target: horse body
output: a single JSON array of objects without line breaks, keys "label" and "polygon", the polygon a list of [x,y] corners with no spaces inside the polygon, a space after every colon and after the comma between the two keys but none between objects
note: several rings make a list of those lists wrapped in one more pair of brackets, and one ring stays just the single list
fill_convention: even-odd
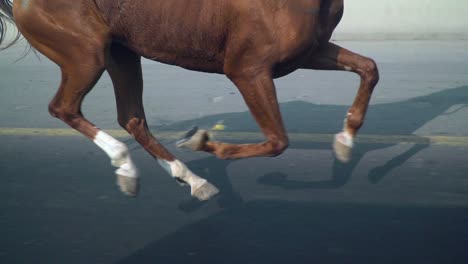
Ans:
[{"label": "horse body", "polygon": [[0,43],[5,33],[5,19],[14,20],[19,30],[32,46],[56,63],[61,68],[62,80],[59,89],[49,105],[49,112],[94,141],[111,158],[112,164],[118,168],[116,172],[121,190],[131,196],[137,193],[137,172],[125,145],[99,129],[82,115],[81,104],[84,98],[104,72],[108,72],[112,80],[116,97],[119,124],[126,130],[178,181],[190,185],[192,195],[202,200],[208,199],[219,191],[210,183],[194,174],[159,143],[149,130],[142,102],[143,88],[141,57],[179,66],[192,70],[224,74],[236,85],[255,119],[266,138],[264,142],[255,144],[229,144],[210,140],[206,130],[193,130],[178,146],[211,153],[222,159],[230,159],[280,155],[288,146],[288,138],[283,123],[273,80],[300,68],[305,69],[352,71],[360,75],[361,81],[357,96],[346,117],[343,132],[337,134],[334,145],[336,157],[343,161],[349,160],[354,137],[362,125],[372,92],[378,81],[378,72],[375,62],[329,42],[333,31],[339,22],[343,13],[343,0],[143,0],[137,1],[115,0],[15,0],[13,4],[8,0],[0,0],[0,8],[6,15],[0,16]]},{"label": "horse body", "polygon": [[255,59],[270,61],[275,71],[274,76],[288,68],[300,68],[300,59],[317,49],[320,43],[327,43],[334,28],[338,23],[343,9],[342,1],[327,1],[331,4],[321,5],[320,0],[310,1],[285,1],[213,0],[135,1],[130,3],[123,1],[100,0],[95,2],[109,27],[112,39],[128,47],[137,53],[149,59],[194,70],[216,73],[225,73],[224,65],[229,65],[246,51],[253,52],[256,48]]},{"label": "horse body", "polygon": [[[191,1],[186,0],[166,1],[138,1],[121,5],[120,1],[102,0],[96,2],[100,10],[112,10],[111,13],[103,11],[107,24],[111,25],[110,31],[114,40],[131,49],[137,53],[149,59],[190,69],[222,73],[225,50],[225,43],[227,28],[227,15],[225,11],[218,8],[222,1],[211,0]],[[174,8],[181,5],[185,8]],[[152,25],[150,27],[141,25]]]}]

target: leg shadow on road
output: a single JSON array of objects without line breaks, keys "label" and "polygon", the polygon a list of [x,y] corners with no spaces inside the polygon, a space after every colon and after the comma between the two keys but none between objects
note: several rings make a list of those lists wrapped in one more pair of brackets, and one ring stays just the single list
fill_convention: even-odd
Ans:
[{"label": "leg shadow on road", "polygon": [[[382,166],[377,167],[372,169],[368,174],[369,182],[376,184],[380,182],[388,173],[394,169],[399,167],[402,165],[412,157],[425,148],[429,147],[429,143],[424,144],[417,144],[413,145],[410,149],[399,155],[395,157]],[[429,141],[428,139],[425,140]]]},{"label": "leg shadow on road", "polygon": [[359,163],[363,155],[355,153],[352,159],[349,163],[342,163],[338,160],[334,159],[332,167],[332,176],[330,179],[321,181],[310,181],[288,180],[288,175],[279,172],[275,172],[264,175],[257,180],[257,182],[262,184],[267,185],[278,187],[285,189],[293,190],[298,189],[333,189],[338,188],[344,185],[349,181],[354,170]]},{"label": "leg shadow on road", "polygon": [[[343,163],[334,158],[332,169],[332,175],[331,179],[323,181],[308,181],[288,180],[286,174],[277,172],[264,175],[258,179],[258,183],[282,188],[283,189],[332,189],[338,188],[344,186],[350,179],[355,169],[363,157],[369,150],[365,147],[356,147],[352,160],[348,163]],[[376,184],[378,183],[393,170],[403,165],[412,157],[422,150],[428,147],[429,143],[423,144],[415,144],[408,150],[393,158],[381,166],[373,168],[368,175],[369,182]],[[429,140],[425,138],[421,138],[417,141],[424,141],[429,142]],[[387,145],[389,148],[391,145]]]},{"label": "leg shadow on road", "polygon": [[[370,106],[365,125],[359,133],[364,134],[379,135],[382,139],[387,135],[391,136],[398,135],[409,135],[414,136],[414,132],[435,118],[442,115],[449,115],[466,107],[468,100],[468,85],[455,88],[442,90],[431,94],[398,102],[379,104]],[[333,134],[341,130],[343,117],[349,107],[340,105],[322,105],[301,101],[294,101],[281,104],[281,109],[287,130],[292,133]],[[287,175],[280,173],[266,174],[259,179],[260,183],[291,189],[318,188],[329,189],[341,187],[348,182],[353,172],[367,152],[394,146],[396,144],[358,144],[353,151],[353,157],[350,163],[343,164],[334,159],[332,167],[332,176],[330,180],[319,182],[312,182],[292,181],[287,179]],[[157,129],[164,130],[183,130],[196,125],[207,129],[222,119],[228,131],[247,132],[258,132],[258,128],[249,112],[240,113],[229,113],[213,115],[168,125]],[[429,146],[430,142],[424,138],[419,138],[416,145],[407,151],[392,158],[383,165],[370,170],[368,177],[371,183],[378,183],[389,173],[403,164],[420,151]],[[201,166],[216,171],[226,179],[226,167],[229,162],[212,159],[207,159],[199,162],[194,162],[192,166]],[[325,149],[330,148],[332,144],[319,144],[308,142],[292,142],[291,147],[301,149]],[[453,106],[458,106],[457,111],[447,112]],[[221,186],[230,184],[221,182]],[[211,180],[216,181],[216,176]],[[228,192],[233,188],[229,187]]]}]

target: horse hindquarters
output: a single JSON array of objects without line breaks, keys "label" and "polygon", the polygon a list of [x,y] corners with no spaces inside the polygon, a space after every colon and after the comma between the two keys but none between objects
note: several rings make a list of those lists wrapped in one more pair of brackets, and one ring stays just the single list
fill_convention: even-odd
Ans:
[{"label": "horse hindquarters", "polygon": [[131,196],[137,195],[137,172],[129,155],[127,148],[124,144],[97,128],[81,114],[81,105],[84,97],[93,87],[104,71],[106,66],[106,52],[109,35],[106,27],[85,1],[68,2],[64,1],[48,1],[47,5],[37,1],[32,1],[25,5],[20,1],[15,1],[13,8],[16,23],[22,34],[34,48],[56,63],[61,68],[62,78],[58,91],[49,105],[49,111],[51,115],[60,119],[70,126],[95,142],[111,159],[113,165],[117,167],[116,175],[126,177],[125,186],[121,186],[122,191]]},{"label": "horse hindquarters", "polygon": [[[43,5],[39,2],[32,2],[27,6],[23,5],[20,1],[16,1],[14,7],[15,18],[20,31],[31,44],[35,48],[60,66],[62,73],[62,80],[58,91],[49,106],[50,113],[94,141],[110,157],[112,165],[116,166],[117,182],[123,192],[131,196],[135,196],[138,190],[138,178],[137,171],[130,156],[126,145],[97,128],[81,114],[81,104],[85,96],[93,87],[104,71],[108,66],[111,37],[107,25],[102,21],[95,5],[90,1],[75,1],[57,0]],[[169,161],[174,177],[180,177],[192,187],[192,194],[201,200],[205,200],[216,194],[218,190],[205,180],[194,175],[181,162]],[[141,127],[136,126],[128,131],[137,136],[137,140],[142,141],[138,136],[143,135]],[[129,111],[139,107],[141,99],[127,104]],[[122,88],[126,83],[120,83],[117,77],[117,88]],[[114,57],[113,66],[120,57]],[[119,102],[128,99],[121,97]],[[126,68],[131,74],[133,69]],[[128,76],[123,71],[122,76]],[[117,72],[114,66],[113,72]]]}]

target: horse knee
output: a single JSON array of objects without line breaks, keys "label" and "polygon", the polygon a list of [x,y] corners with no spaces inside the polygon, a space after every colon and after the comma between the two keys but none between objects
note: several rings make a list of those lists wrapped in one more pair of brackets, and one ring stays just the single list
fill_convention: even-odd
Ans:
[{"label": "horse knee", "polygon": [[134,117],[130,118],[119,118],[118,121],[121,126],[128,131],[132,133],[136,133],[135,132],[146,128],[146,122],[144,118]]},{"label": "horse knee", "polygon": [[118,123],[123,129],[127,130],[128,118],[123,118],[125,117],[118,116],[118,120],[117,118]]},{"label": "horse knee", "polygon": [[118,116],[117,120],[119,125],[123,128],[129,132],[140,129],[141,128],[146,128],[147,124],[145,118],[140,117],[141,115],[137,113],[131,114],[126,112],[122,112],[118,111]]},{"label": "horse knee", "polygon": [[139,128],[145,122],[144,119],[136,117],[130,117],[126,115],[118,113],[118,118],[117,120],[119,125],[126,130],[126,131],[131,132]]},{"label": "horse knee", "polygon": [[376,63],[373,59],[367,58],[366,58],[364,62],[362,64],[360,68],[361,68],[360,74],[363,79],[367,82],[371,83],[371,87],[375,86],[379,80],[379,71]]},{"label": "horse knee", "polygon": [[50,115],[59,119],[70,125],[70,126],[74,128],[78,125],[79,119],[83,118],[82,117],[81,113],[78,111],[74,111],[65,107],[59,106],[58,107],[55,103],[51,103],[48,108]]},{"label": "horse knee", "polygon": [[120,126],[121,126],[136,139],[143,147],[148,146],[153,143],[153,139],[151,136],[148,132],[147,124],[145,119],[143,118],[137,117],[134,117],[130,118],[119,118],[118,121]]},{"label": "horse knee", "polygon": [[268,155],[273,157],[281,154],[288,148],[289,144],[289,143],[288,139],[282,139],[280,140],[270,141],[270,149],[268,153]]}]

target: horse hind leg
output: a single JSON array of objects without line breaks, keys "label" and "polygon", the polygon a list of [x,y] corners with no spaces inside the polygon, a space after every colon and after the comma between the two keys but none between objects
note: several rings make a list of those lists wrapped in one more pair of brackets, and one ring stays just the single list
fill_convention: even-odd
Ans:
[{"label": "horse hind leg", "polygon": [[103,67],[88,67],[77,69],[74,67],[62,67],[62,82],[58,91],[49,106],[49,111],[51,115],[60,119],[89,138],[107,154],[111,160],[113,166],[119,168],[115,171],[117,178],[117,182],[122,192],[130,196],[136,196],[138,191],[138,175],[137,170],[132,160],[126,145],[98,128],[84,117],[81,111],[81,103],[85,96],[91,89],[96,81],[101,75],[103,71]]},{"label": "horse hind leg", "polygon": [[327,43],[320,51],[307,60],[302,68],[306,69],[327,70],[349,71],[357,73],[360,77],[360,87],[352,105],[349,110],[344,121],[344,127],[342,132],[336,134],[333,146],[336,158],[343,162],[349,162],[351,155],[351,150],[353,146],[353,141],[358,131],[364,123],[365,114],[366,114],[372,93],[379,80],[379,72],[376,64],[372,59],[364,57],[331,43]]},{"label": "horse hind leg", "polygon": [[[126,145],[98,128],[84,117],[81,111],[81,104],[85,96],[92,88],[97,80],[101,76],[104,69],[103,66],[90,61],[88,63],[84,58],[74,62],[75,65],[86,64],[86,67],[72,66],[62,66],[62,82],[58,91],[49,105],[49,111],[51,115],[60,119],[89,138],[107,154],[111,160],[111,164],[119,169],[116,170],[117,182],[122,192],[130,196],[136,196],[138,189],[138,175],[137,170],[132,160]],[[88,57],[91,61],[93,56]]]},{"label": "horse hind leg", "polygon": [[[119,183],[123,192],[131,196],[135,196],[138,190],[137,171],[128,152],[126,145],[97,128],[89,121],[85,119],[81,111],[81,104],[86,94],[91,90],[106,68],[108,33],[105,26],[93,15],[85,18],[78,17],[63,21],[58,18],[53,21],[50,17],[55,18],[54,13],[50,13],[42,6],[37,6],[37,2],[31,2],[28,10],[39,9],[34,12],[44,12],[48,16],[39,16],[33,12],[29,13],[15,5],[15,18],[19,29],[32,46],[60,66],[62,77],[60,86],[55,96],[49,105],[49,111],[51,115],[60,119],[73,128],[94,141],[110,157],[112,164],[118,168],[116,172],[119,177]],[[120,180],[122,176],[126,177],[124,181]],[[60,11],[67,12],[67,10]]]},{"label": "horse hind leg", "polygon": [[152,155],[167,172],[178,181],[190,185],[192,195],[200,200],[207,200],[218,193],[218,189],[206,180],[196,175],[187,168],[187,166],[177,159],[162,145],[157,140],[150,132],[147,124],[142,100],[143,86],[142,74],[140,56],[126,48],[118,44],[112,44],[110,51],[110,58],[107,70],[112,80],[116,97],[118,117],[119,124],[133,136],[139,144],[143,146],[148,153]]}]

